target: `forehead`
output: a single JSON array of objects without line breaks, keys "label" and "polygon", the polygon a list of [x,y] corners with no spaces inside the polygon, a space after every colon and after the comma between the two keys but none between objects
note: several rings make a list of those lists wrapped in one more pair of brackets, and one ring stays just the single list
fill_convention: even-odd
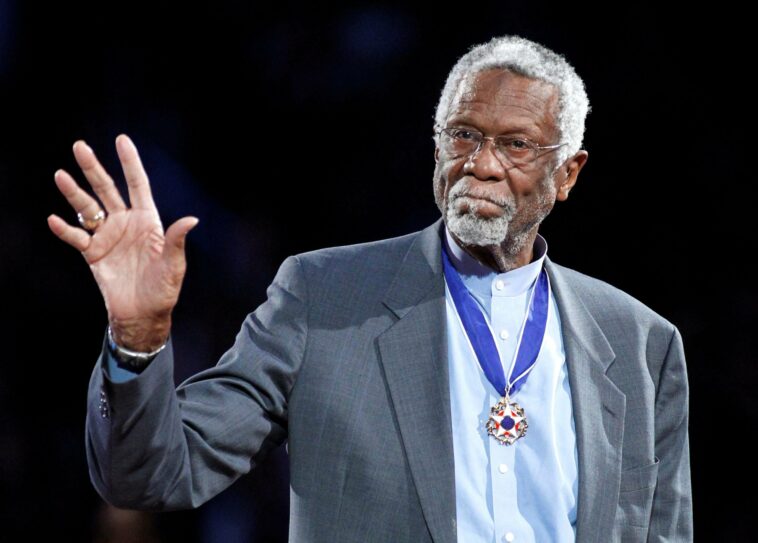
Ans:
[{"label": "forehead", "polygon": [[546,82],[522,76],[503,69],[493,69],[466,75],[461,82],[453,99],[447,121],[448,126],[454,123],[468,123],[486,132],[502,133],[517,131],[523,131],[535,138],[548,139],[558,136],[557,117],[558,91],[556,87]]}]

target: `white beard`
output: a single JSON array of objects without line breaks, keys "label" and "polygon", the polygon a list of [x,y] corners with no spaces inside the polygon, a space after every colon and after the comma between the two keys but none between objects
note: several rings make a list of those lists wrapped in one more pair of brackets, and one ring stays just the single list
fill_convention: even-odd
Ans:
[{"label": "white beard", "polygon": [[[479,201],[466,197],[469,190],[469,184],[466,179],[455,185],[449,192],[445,215],[446,224],[452,233],[464,244],[477,246],[500,245],[506,238],[513,213],[513,206],[505,200],[495,202],[504,208],[504,214],[495,218],[484,218],[478,215],[478,209]],[[469,209],[464,213],[459,212],[455,203],[459,200],[467,204]]]}]

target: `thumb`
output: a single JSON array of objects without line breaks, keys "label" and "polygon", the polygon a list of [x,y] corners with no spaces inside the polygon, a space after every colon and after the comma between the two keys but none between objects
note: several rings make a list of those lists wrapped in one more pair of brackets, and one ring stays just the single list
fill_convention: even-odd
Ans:
[{"label": "thumb", "polygon": [[184,260],[185,243],[187,234],[198,224],[199,218],[189,216],[181,218],[171,225],[166,232],[165,237],[164,257],[172,267],[183,264]]}]

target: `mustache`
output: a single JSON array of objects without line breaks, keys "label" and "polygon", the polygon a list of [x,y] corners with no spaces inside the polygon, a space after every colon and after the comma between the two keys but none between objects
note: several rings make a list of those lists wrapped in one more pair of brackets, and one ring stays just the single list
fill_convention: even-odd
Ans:
[{"label": "mustache", "polygon": [[450,195],[450,200],[453,201],[458,199],[469,198],[484,200],[499,206],[506,208],[510,207],[509,203],[506,199],[502,198],[494,198],[489,195],[478,194],[471,192],[466,192],[460,194]]},{"label": "mustache", "polygon": [[465,181],[457,184],[451,189],[448,195],[449,204],[461,198],[474,198],[484,200],[504,208],[509,215],[511,215],[513,211],[513,204],[506,196],[498,196],[487,193],[483,193],[479,191],[471,189]]}]

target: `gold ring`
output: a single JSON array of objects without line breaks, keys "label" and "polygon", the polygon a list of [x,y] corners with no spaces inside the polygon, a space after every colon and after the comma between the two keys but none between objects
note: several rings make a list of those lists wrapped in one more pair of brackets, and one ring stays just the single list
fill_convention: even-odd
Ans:
[{"label": "gold ring", "polygon": [[93,232],[105,221],[106,215],[104,211],[100,210],[91,218],[85,218],[81,213],[77,213],[78,220],[81,226],[88,231]]}]

